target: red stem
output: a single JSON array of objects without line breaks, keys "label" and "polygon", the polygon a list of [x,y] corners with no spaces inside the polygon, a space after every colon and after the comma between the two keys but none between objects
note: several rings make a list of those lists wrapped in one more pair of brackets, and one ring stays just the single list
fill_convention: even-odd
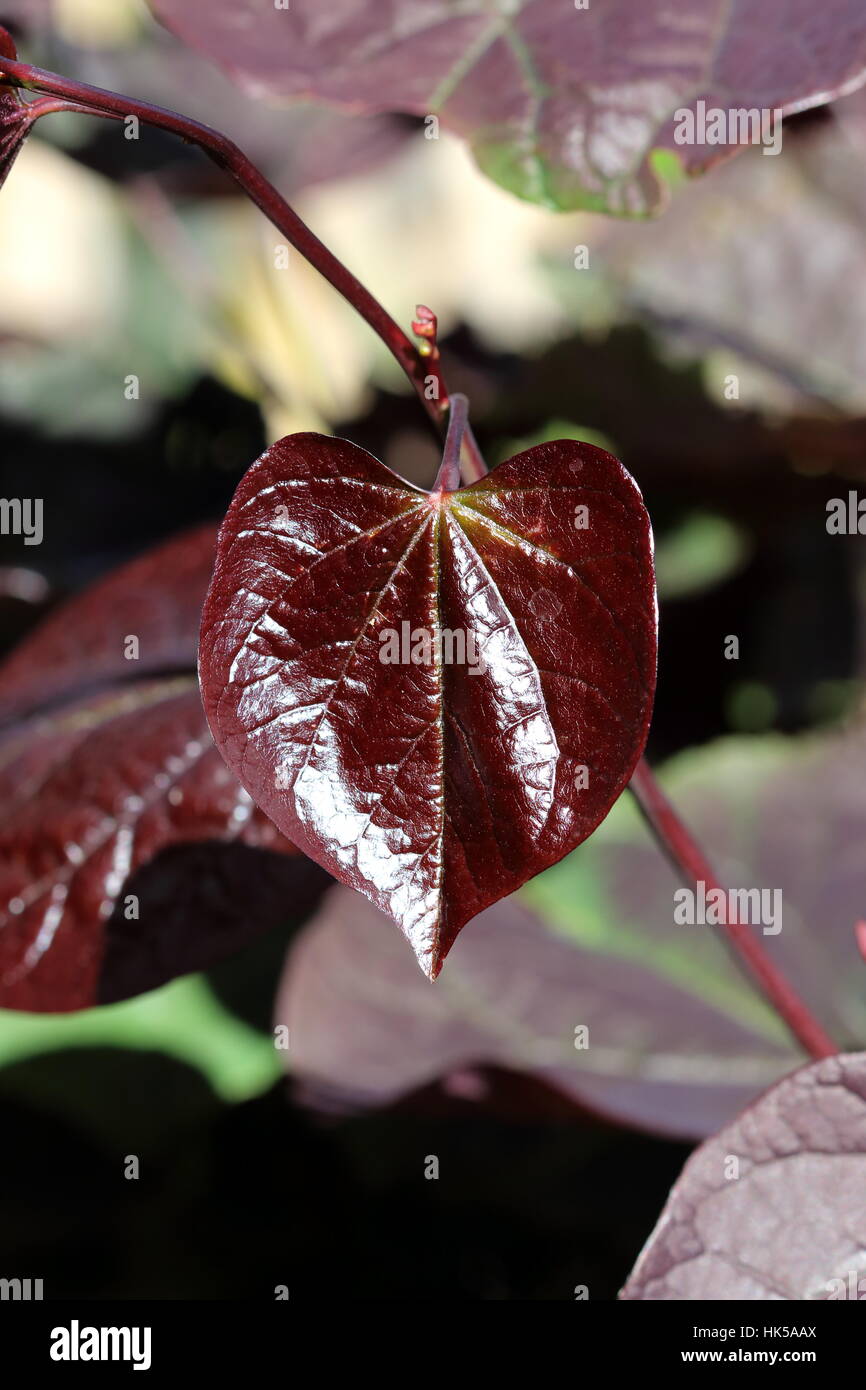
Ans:
[{"label": "red stem", "polygon": [[[235,143],[218,131],[176,112],[66,78],[0,55],[0,77],[16,86],[52,95],[96,115],[117,119],[134,116],[149,125],[169,131],[200,148],[234,179],[293,247],[348,301],[385,343],[414,387],[421,402],[440,434],[443,429],[450,401],[437,354],[423,355],[403,330],[353,274],[324,245]],[[471,435],[465,441],[470,454],[478,452]]]},{"label": "red stem", "polygon": [[461,470],[463,481],[467,484],[478,480],[489,472],[488,468],[475,439],[471,426],[467,422],[463,440],[463,452]]},{"label": "red stem", "polygon": [[[779,971],[749,927],[735,920],[726,922],[724,930],[730,947],[803,1048],[816,1059],[836,1054],[838,1049],[784,976]],[[720,889],[719,882],[702,852],[661,790],[646,760],[641,758],[635,771],[630,786],[655,836],[677,867],[696,883],[702,881],[708,889]]]},{"label": "red stem", "polygon": [[456,393],[450,397],[450,412],[441,465],[433,486],[433,492],[454,492],[459,489],[461,480],[460,458],[468,416],[468,401],[465,395]]},{"label": "red stem", "polygon": [[103,114],[90,107],[73,101],[52,97],[45,97],[25,104],[26,108],[33,121],[47,114],[60,113],[72,113],[90,115],[99,115]]}]

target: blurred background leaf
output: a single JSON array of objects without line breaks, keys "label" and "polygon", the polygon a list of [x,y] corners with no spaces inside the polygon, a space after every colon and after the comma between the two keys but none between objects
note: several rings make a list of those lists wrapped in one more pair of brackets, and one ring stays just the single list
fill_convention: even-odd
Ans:
[{"label": "blurred background leaf", "polygon": [[[676,924],[674,892],[684,885],[657,850],[632,800],[623,797],[590,840],[508,900],[480,915],[454,948],[439,989],[427,991],[402,940],[390,941],[388,921],[347,890],[333,888],[289,955],[274,1018],[290,1030],[286,1067],[303,1082],[311,1103],[363,1108],[380,1104],[444,1074],[483,1063],[528,1072],[587,1107],[654,1132],[681,1137],[704,1137],[731,1120],[751,1099],[803,1059],[779,1020],[746,980],[711,926]],[[693,833],[707,847],[722,884],[778,890],[782,897],[778,931],[763,935],[763,946],[841,1045],[866,1035],[866,993],[853,928],[862,911],[863,879],[859,848],[866,833],[866,797],[862,792],[863,727],[801,744],[792,740],[726,740],[678,758],[668,767],[665,786]]]}]

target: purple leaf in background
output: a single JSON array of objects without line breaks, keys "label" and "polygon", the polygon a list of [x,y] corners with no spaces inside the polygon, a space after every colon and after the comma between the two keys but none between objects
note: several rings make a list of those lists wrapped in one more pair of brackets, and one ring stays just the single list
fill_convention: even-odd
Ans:
[{"label": "purple leaf in background", "polygon": [[[289,953],[277,1017],[292,1027],[292,1067],[312,1091],[341,1093],[347,1105],[376,1104],[465,1065],[489,1062],[530,1072],[589,1106],[643,1128],[678,1136],[703,1137],[731,1121],[747,1101],[804,1059],[710,927],[675,923],[674,894],[684,883],[658,851],[631,799],[625,797],[588,842],[510,899],[481,915],[456,945],[433,1000],[412,974],[411,957],[363,902],[334,893]],[[846,730],[803,741],[778,737],[725,740],[672,761],[662,780],[685,820],[711,849],[722,882],[732,886],[781,892],[780,929],[759,939],[841,1046],[853,1051],[866,1034],[866,978],[852,930],[866,904],[866,791],[861,772],[866,756],[866,727],[856,723]],[[588,1026],[587,1047],[575,1049],[574,1028]],[[354,1040],[351,1049],[334,1042],[346,1029]]]},{"label": "purple leaf in background", "polygon": [[[413,134],[414,122],[398,114],[362,117],[323,105],[295,104],[289,109],[269,112],[264,120],[262,110],[220,70],[205,68],[196,52],[179,43],[166,29],[150,24],[136,30],[134,43],[113,44],[100,50],[99,79],[103,87],[135,96],[209,124],[218,110],[220,128],[243,148],[244,152],[290,196],[314,184],[349,177],[377,167],[400,151]],[[46,52],[68,26],[68,17],[56,15],[53,0],[3,0],[0,20],[14,24],[29,53]],[[227,191],[225,175],[208,163],[195,160],[173,162],[169,157],[156,174],[162,187],[186,200],[195,195],[224,197]],[[68,43],[64,45],[64,75],[86,81],[93,77],[89,49]],[[135,185],[135,170],[130,166],[126,177]],[[124,179],[124,169],[117,168],[116,177]]]},{"label": "purple leaf in background", "polygon": [[[7,721],[106,683],[195,668],[197,637],[202,603],[212,571],[217,527],[208,523],[175,536],[108,574],[52,612],[18,645],[0,667],[0,720]],[[138,639],[138,658],[130,660],[125,656],[125,639],[131,635]]]},{"label": "purple leaf in background", "polygon": [[[607,221],[593,238],[593,270],[607,280],[624,313],[635,313],[653,326],[654,332],[699,356],[720,349],[770,373],[787,388],[784,398],[806,410],[829,401],[849,412],[866,410],[866,245],[862,234],[866,203],[866,88],[832,105],[832,117],[793,130],[780,159],[763,158],[758,150],[748,151],[677,200],[675,214],[648,225]],[[737,443],[728,439],[725,449],[733,469]],[[800,440],[800,454],[811,454],[810,441]],[[796,439],[798,421],[786,422]]]},{"label": "purple leaf in background", "polygon": [[[111,573],[58,608],[17,647],[0,669],[0,711],[7,720],[30,716],[8,728],[0,742],[0,1007],[44,1011],[70,1011],[152,989],[179,974],[210,966],[273,925],[307,914],[329,881],[327,875],[294,849],[256,808],[225,766],[211,740],[193,672],[201,606],[213,564],[216,528],[208,524],[174,537]],[[127,638],[138,640],[138,660],[126,660]],[[177,671],[173,679],[145,679]]]},{"label": "purple leaf in background", "polygon": [[470,0],[456,8],[449,0],[405,0],[385,6],[350,0],[277,8],[268,0],[150,0],[156,15],[178,36],[222,66],[254,95],[274,100],[318,98],[367,114],[396,111],[437,117],[469,141],[481,169],[515,194],[553,208],[583,208],[636,215],[657,210],[663,199],[654,153],[674,151],[689,174],[699,173],[738,146],[705,143],[676,144],[674,112],[705,102],[707,108],[800,111],[854,89],[866,78],[866,9],[847,0],[729,0],[693,0],[685,7],[658,0],[595,0],[583,10],[564,0],[529,0],[507,5]]},{"label": "purple leaf in background", "polygon": [[[224,764],[210,738],[194,677],[119,688],[18,728],[0,746],[0,1008],[65,1012],[152,988],[177,974],[209,965],[277,921],[309,909],[328,880],[321,870],[294,850],[255,807]],[[277,851],[266,865],[236,851],[224,863],[206,849],[215,842]],[[179,847],[192,847],[185,861],[178,858]],[[139,898],[131,909],[128,894]]]},{"label": "purple leaf in background", "polygon": [[866,1290],[866,1053],[832,1057],[796,1071],[766,1093],[720,1133],[702,1145],[688,1161],[620,1297],[627,1300],[701,1301],[708,1300],[863,1300]]},{"label": "purple leaf in background", "polygon": [[[410,951],[386,918],[361,897],[342,887],[333,889],[289,952],[274,1019],[288,1026],[293,1045],[285,1060],[312,1106],[379,1107],[427,1083],[484,1063],[529,1073],[585,1107],[649,1130],[684,1138],[704,1135],[797,1061],[796,1052],[766,1038],[652,971],[607,952],[579,948],[513,897],[484,911],[456,944],[434,992],[416,969]],[[576,1028],[588,1029],[588,1047],[577,1047]]]}]

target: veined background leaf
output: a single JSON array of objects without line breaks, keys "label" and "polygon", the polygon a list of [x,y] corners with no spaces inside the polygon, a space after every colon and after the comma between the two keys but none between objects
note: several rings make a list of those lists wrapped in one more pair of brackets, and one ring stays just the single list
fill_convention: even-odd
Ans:
[{"label": "veined background leaf", "polygon": [[[275,1018],[289,1025],[292,1045],[286,1061],[315,1094],[338,1095],[348,1105],[373,1105],[451,1070],[489,1061],[533,1072],[583,1104],[647,1129],[678,1136],[705,1136],[729,1121],[747,1102],[803,1059],[781,1023],[734,964],[711,926],[674,924],[674,891],[683,885],[659,852],[631,799],[624,796],[589,841],[510,899],[486,911],[458,941],[435,994],[414,980],[412,958],[365,903],[335,889],[289,953]],[[727,886],[782,888],[783,931],[761,939],[841,1047],[857,1046],[866,1036],[866,969],[857,952],[853,929],[866,897],[862,844],[866,833],[866,795],[861,774],[866,734],[861,730],[813,739],[729,739],[673,761],[662,780]],[[588,1026],[589,1047],[574,1048],[574,1028]]]},{"label": "veined background leaf", "polygon": [[277,101],[313,96],[358,111],[434,115],[469,140],[481,169],[520,197],[558,209],[579,207],[635,215],[657,210],[664,196],[661,178],[678,168],[696,174],[732,150],[713,144],[678,145],[674,140],[674,112],[703,98],[709,107],[802,110],[858,85],[866,78],[866,14],[844,0],[766,0],[759,5],[747,1],[691,0],[679,7],[662,0],[594,0],[583,9],[561,0],[466,0],[457,7],[445,0],[400,0],[382,9],[357,0],[331,0],[327,8],[298,4],[278,9],[268,0],[150,0],[155,13],[173,32],[222,66],[253,94]]},{"label": "veined background leaf", "polygon": [[[262,930],[308,911],[327,882],[326,876],[279,835],[225,766],[210,738],[194,677],[122,687],[20,727],[0,745],[3,814],[0,823],[0,1006],[22,1010],[64,1012],[126,997],[222,959]],[[257,861],[254,849],[273,851]]]},{"label": "veined background leaf", "polygon": [[[202,603],[212,571],[217,527],[208,523],[173,537],[113,571],[61,605],[31,632],[0,666],[0,721],[18,717],[111,682],[136,681],[148,676],[193,670],[195,662],[195,644]],[[127,641],[131,636],[138,642],[137,656],[127,656]]]},{"label": "veined background leaf", "polygon": [[866,1053],[830,1057],[788,1076],[690,1157],[620,1297],[627,1300],[727,1300],[860,1301],[866,1293],[866,1206],[863,1177],[866,1154]]}]

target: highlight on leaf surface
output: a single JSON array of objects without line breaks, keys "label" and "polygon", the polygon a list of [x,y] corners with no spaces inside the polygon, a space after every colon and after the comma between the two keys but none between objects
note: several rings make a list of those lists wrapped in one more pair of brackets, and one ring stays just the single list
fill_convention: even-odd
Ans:
[{"label": "highlight on leaf surface", "polygon": [[362,892],[404,930],[425,972],[434,979],[464,922],[567,854],[593,831],[627,783],[646,740],[655,681],[656,621],[650,523],[637,486],[616,458],[593,446],[561,440],[531,448],[459,492],[423,492],[349,441],[299,433],[274,444],[243,477],[220,532],[215,571],[201,619],[200,676],[205,709],[217,746],[250,795],[289,839],[344,883]]},{"label": "highlight on leaf surface", "polygon": [[283,840],[237,784],[212,745],[193,676],[117,688],[25,725],[0,744],[0,1008],[62,1013],[139,994],[182,974],[214,964],[264,930],[312,907],[328,881],[324,874]]},{"label": "highlight on leaf surface", "polygon": [[[235,780],[212,744],[194,674],[198,623],[213,561],[216,528],[208,523],[171,538],[108,574],[57,608],[0,664],[0,721],[8,724],[0,737],[0,1008],[45,1012],[71,1011],[143,993],[180,974],[210,966],[272,926],[303,917],[329,882],[323,871],[282,838]],[[140,648],[135,662],[123,658],[131,632]]]}]

